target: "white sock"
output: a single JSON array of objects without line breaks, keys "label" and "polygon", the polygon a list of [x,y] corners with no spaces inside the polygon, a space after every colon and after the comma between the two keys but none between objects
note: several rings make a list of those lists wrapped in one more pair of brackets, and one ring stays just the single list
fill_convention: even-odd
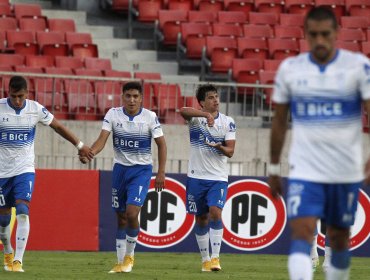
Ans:
[{"label": "white sock", "polygon": [[317,235],[315,235],[314,237],[314,241],[313,239],[310,255],[311,259],[315,259],[318,258],[317,245]]},{"label": "white sock", "polygon": [[28,238],[30,229],[29,216],[24,214],[21,214],[16,216],[17,220],[16,241],[16,250],[14,260],[20,261],[22,264],[23,256],[25,251]]},{"label": "white sock", "polygon": [[294,253],[290,255],[289,254],[288,263],[288,268],[289,272],[290,280],[312,280],[313,278],[313,274],[311,261],[310,256],[302,253]]},{"label": "white sock", "polygon": [[135,249],[138,236],[132,237],[128,235],[126,235],[126,251],[125,255],[132,256],[134,255],[134,249]]},{"label": "white sock", "polygon": [[195,234],[199,249],[201,254],[202,260],[202,262],[208,261],[210,260],[209,251],[209,233],[207,233],[203,235],[199,235]]},{"label": "white sock", "polygon": [[219,256],[221,245],[223,233],[223,228],[218,230],[210,228],[209,232],[212,251],[211,259],[212,258],[219,258]]},{"label": "white sock", "polygon": [[117,257],[118,263],[122,263],[123,261],[126,249],[126,239],[116,239],[116,245]]},{"label": "white sock", "polygon": [[345,269],[341,269],[335,268],[330,262],[330,264],[326,273],[326,279],[329,280],[348,280],[349,278],[349,274],[350,270],[349,268]]},{"label": "white sock", "polygon": [[4,253],[7,254],[8,254],[13,252],[13,249],[11,245],[10,227],[10,223],[9,225],[5,227],[1,227],[0,225],[0,239],[4,247]]}]

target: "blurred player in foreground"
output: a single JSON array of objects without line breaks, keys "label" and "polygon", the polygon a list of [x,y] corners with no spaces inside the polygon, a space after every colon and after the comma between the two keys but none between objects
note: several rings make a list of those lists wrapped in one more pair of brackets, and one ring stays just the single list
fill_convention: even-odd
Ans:
[{"label": "blurred player in foreground", "polygon": [[[292,238],[288,263],[290,279],[308,280],[313,278],[310,252],[317,219],[321,218],[326,222],[327,232],[332,250],[331,262],[326,273],[326,280],[342,280],[349,279],[350,264],[349,239],[349,230],[354,221],[358,198],[359,189],[364,183],[362,140],[361,107],[363,99],[368,110],[370,110],[370,64],[368,58],[361,54],[335,48],[337,33],[337,20],[331,9],[320,6],[312,9],[307,15],[305,21],[305,33],[311,51],[284,60],[279,68],[275,81],[273,100],[276,104],[271,135],[271,164],[269,168],[269,183],[272,195],[276,197],[282,193],[279,163],[287,127],[288,114],[289,108],[292,115],[292,141],[289,160],[290,166],[287,199],[288,216],[292,233]],[[365,170],[366,176],[365,184],[369,182],[370,161],[367,161]]]},{"label": "blurred player in foreground", "polygon": [[[159,167],[155,182],[156,191],[160,191],[164,188],[165,174],[165,167],[167,152],[166,144],[161,126],[155,113],[146,109],[141,107],[143,95],[141,85],[136,82],[128,82],[123,87],[123,96],[122,94],[123,107],[111,108],[104,117],[101,133],[91,148],[94,155],[98,154],[104,147],[111,132],[113,132],[114,161],[112,187],[112,208],[116,211],[118,224],[116,236],[117,263],[108,273],[131,272],[134,264],[134,252],[140,228],[138,216],[143,205],[148,191],[152,174],[152,160],[151,143],[153,137],[158,147],[158,155]],[[86,162],[86,158],[80,157],[81,161]]]},{"label": "blurred player in foreground", "polygon": [[[181,114],[184,119],[188,121],[190,136],[190,156],[188,168],[187,193],[187,211],[191,214],[196,215],[195,234],[202,258],[202,271],[217,271],[221,270],[219,258],[223,232],[223,226],[221,218],[222,210],[226,199],[228,183],[228,171],[227,158],[231,158],[234,154],[235,142],[235,135],[236,127],[233,119],[219,112],[219,98],[216,87],[210,85],[202,85],[197,90],[196,97],[202,109],[200,110],[188,107],[181,108]],[[211,244],[212,252],[211,259],[209,255],[209,241]]]},{"label": "blurred player in foreground", "polygon": [[[90,153],[90,148],[86,146],[70,131],[64,126],[47,110],[37,102],[27,99],[28,94],[27,83],[23,77],[19,76],[14,76],[10,79],[9,86],[9,97],[0,99],[0,130],[1,134],[0,143],[0,160],[1,164],[0,173],[0,239],[4,246],[4,269],[7,271],[24,272],[22,267],[24,254],[30,230],[29,215],[29,206],[34,188],[35,173],[34,160],[34,143],[37,123],[41,123],[49,126],[64,138],[76,146],[80,155],[90,159],[94,156]],[[17,227],[16,234],[16,246],[15,255],[11,244],[10,237],[11,206],[16,208]]]}]

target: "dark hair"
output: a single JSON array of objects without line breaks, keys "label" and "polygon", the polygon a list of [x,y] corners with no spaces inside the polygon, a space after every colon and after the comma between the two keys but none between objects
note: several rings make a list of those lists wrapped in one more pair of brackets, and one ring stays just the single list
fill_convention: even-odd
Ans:
[{"label": "dark hair", "polygon": [[124,93],[125,91],[134,90],[138,90],[139,93],[142,94],[142,87],[140,83],[138,82],[130,82],[126,83],[123,87],[122,92]]},{"label": "dark hair", "polygon": [[196,97],[199,103],[202,101],[205,101],[206,95],[209,92],[216,92],[217,94],[217,90],[216,87],[211,84],[206,84],[208,85],[200,85],[197,89],[196,93]]},{"label": "dark hair", "polygon": [[13,92],[17,92],[21,90],[27,90],[27,82],[25,78],[21,76],[12,76],[9,82],[9,90],[10,88]]},{"label": "dark hair", "polygon": [[308,20],[318,21],[331,20],[333,24],[334,29],[337,29],[338,25],[338,23],[335,15],[331,7],[323,6],[318,6],[311,9],[306,16],[305,21],[305,28],[307,28],[307,24]]}]

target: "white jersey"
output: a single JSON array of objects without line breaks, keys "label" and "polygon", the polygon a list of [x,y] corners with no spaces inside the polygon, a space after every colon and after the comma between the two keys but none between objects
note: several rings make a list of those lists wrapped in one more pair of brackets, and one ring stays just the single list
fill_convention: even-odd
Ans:
[{"label": "white jersey", "polygon": [[134,116],[130,116],[124,111],[123,107],[119,107],[115,108],[111,108],[104,117],[102,129],[106,130],[113,133],[114,163],[118,163],[126,166],[141,165],[147,165],[152,164],[151,139],[163,136],[163,132],[161,126],[155,113],[144,108],[141,108],[138,114]]},{"label": "white jersey", "polygon": [[362,100],[370,99],[370,60],[361,54],[343,50],[338,50],[335,57],[325,67],[317,64],[313,61],[309,53],[305,53],[298,56],[286,59],[281,65],[276,76],[273,101],[277,103],[290,103],[292,118],[292,141],[289,158],[290,168],[290,178],[306,180],[321,183],[349,183],[358,182],[363,179],[363,165],[361,109]]},{"label": "white jersey", "polygon": [[206,118],[202,117],[194,117],[189,121],[190,143],[191,146],[190,151],[190,156],[188,168],[188,177],[207,180],[228,181],[228,172],[227,157],[218,150],[209,146],[206,142],[223,143],[228,140],[235,140],[235,136],[236,128],[234,120],[232,118],[220,113],[218,113],[213,127],[208,127]]},{"label": "white jersey", "polygon": [[48,126],[53,120],[53,115],[37,102],[30,100],[26,100],[23,108],[17,109],[12,106],[8,98],[2,98],[0,101],[0,163],[0,178],[9,178],[24,173],[31,172],[35,172],[34,161],[34,143],[37,123],[41,123]]}]

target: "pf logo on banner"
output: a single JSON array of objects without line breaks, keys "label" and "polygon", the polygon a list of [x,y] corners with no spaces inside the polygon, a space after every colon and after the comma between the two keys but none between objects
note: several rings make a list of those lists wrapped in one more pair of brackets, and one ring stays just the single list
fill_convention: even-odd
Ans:
[{"label": "pf logo on banner", "polygon": [[[351,228],[350,246],[350,250],[353,250],[359,247],[366,242],[370,235],[370,216],[369,218],[370,210],[370,200],[366,193],[360,189],[356,215],[354,224]],[[317,244],[320,249],[324,249],[325,245],[325,233],[320,230],[318,236]]]},{"label": "pf logo on banner", "polygon": [[224,232],[223,239],[228,245],[236,249],[247,251],[259,250],[268,246],[276,240],[281,234],[285,227],[286,221],[286,208],[282,198],[277,199],[273,199],[270,193],[270,188],[265,182],[257,180],[240,180],[229,185],[227,198],[222,215],[224,226]]},{"label": "pf logo on banner", "polygon": [[159,193],[155,191],[154,184],[155,177],[152,177],[146,200],[141,210],[140,219],[140,224],[141,230],[138,239],[139,244],[152,248],[163,248],[170,247],[182,241],[191,231],[195,221],[194,216],[187,214],[186,209],[186,191],[185,186],[176,180],[170,178],[166,178],[165,183],[165,189]]}]

